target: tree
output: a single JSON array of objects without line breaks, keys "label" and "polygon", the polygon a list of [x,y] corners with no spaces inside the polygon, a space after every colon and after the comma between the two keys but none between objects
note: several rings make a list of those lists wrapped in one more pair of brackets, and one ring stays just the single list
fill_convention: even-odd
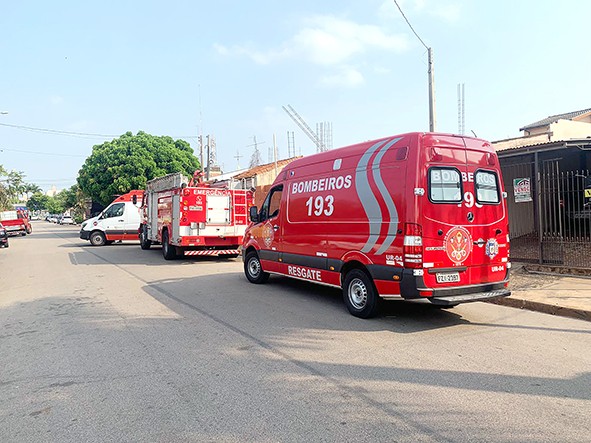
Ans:
[{"label": "tree", "polygon": [[79,173],[77,181],[81,191],[95,201],[105,205],[111,202],[115,196],[123,194],[135,189],[143,189],[149,179],[175,172],[180,172],[191,177],[195,171],[200,168],[199,162],[192,149],[186,141],[173,139],[167,136],[154,136],[141,131],[134,136],[130,131],[116,139],[93,147],[93,152],[86,160]]},{"label": "tree", "polygon": [[0,209],[9,209],[12,203],[18,203],[20,197],[25,191],[27,185],[24,181],[24,173],[21,171],[8,171],[0,164]]},{"label": "tree", "polygon": [[39,192],[35,192],[29,199],[27,203],[29,209],[33,211],[37,211],[46,210],[48,205],[48,200],[51,198]]}]

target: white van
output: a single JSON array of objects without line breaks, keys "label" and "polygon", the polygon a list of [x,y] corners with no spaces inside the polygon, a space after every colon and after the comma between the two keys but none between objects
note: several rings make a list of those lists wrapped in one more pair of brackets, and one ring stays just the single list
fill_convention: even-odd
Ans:
[{"label": "white van", "polygon": [[89,240],[93,246],[100,246],[107,245],[119,240],[135,240],[139,241],[139,237],[138,233],[140,225],[140,209],[144,190],[134,190],[117,198],[97,216],[84,221],[81,226],[80,239]]}]

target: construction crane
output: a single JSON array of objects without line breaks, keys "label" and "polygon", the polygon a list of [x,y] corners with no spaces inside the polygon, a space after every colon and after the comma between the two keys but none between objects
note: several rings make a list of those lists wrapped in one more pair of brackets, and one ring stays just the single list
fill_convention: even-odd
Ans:
[{"label": "construction crane", "polygon": [[290,117],[302,130],[312,141],[317,147],[317,152],[324,152],[328,150],[325,144],[321,138],[314,132],[302,118],[295,110],[295,109],[288,104],[287,107],[282,106],[283,109]]}]

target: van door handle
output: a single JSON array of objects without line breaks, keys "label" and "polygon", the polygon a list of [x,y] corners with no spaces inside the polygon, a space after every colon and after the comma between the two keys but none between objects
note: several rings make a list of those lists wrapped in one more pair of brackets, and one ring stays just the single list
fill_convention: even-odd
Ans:
[{"label": "van door handle", "polygon": [[276,231],[280,228],[279,227],[278,225],[274,225],[273,228],[274,231]]},{"label": "van door handle", "polygon": [[119,219],[121,220],[117,220],[120,222],[124,222],[124,219]]}]

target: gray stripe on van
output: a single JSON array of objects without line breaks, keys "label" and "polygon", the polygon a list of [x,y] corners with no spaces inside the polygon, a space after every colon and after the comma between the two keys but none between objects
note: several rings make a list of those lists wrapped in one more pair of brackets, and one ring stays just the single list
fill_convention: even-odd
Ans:
[{"label": "gray stripe on van", "polygon": [[390,194],[387,189],[381,176],[381,161],[386,151],[403,138],[401,137],[392,140],[386,145],[382,147],[374,159],[372,167],[374,179],[379,190],[384,200],[390,216],[389,226],[387,235],[382,245],[375,254],[377,255],[382,255],[391,245],[395,238],[399,220],[396,206]]},{"label": "gray stripe on van", "polygon": [[370,159],[374,152],[388,141],[380,141],[370,147],[362,156],[357,166],[355,176],[355,183],[356,191],[369,222],[369,237],[360,252],[366,253],[370,251],[375,245],[379,237],[382,220],[382,213],[378,202],[370,186],[368,175],[369,171],[367,167]]}]

